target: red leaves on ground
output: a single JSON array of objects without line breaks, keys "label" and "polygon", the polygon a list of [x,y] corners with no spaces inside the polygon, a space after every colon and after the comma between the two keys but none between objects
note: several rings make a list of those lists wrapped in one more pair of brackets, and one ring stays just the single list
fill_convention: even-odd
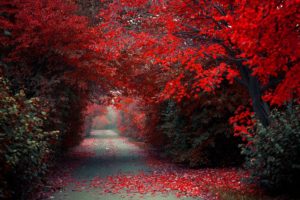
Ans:
[{"label": "red leaves on ground", "polygon": [[129,174],[121,174],[104,178],[96,177],[91,181],[89,186],[103,189],[105,193],[120,193],[125,191],[129,194],[158,194],[160,193],[165,194],[175,192],[177,197],[189,196],[190,197],[198,197],[206,199],[218,199],[217,194],[213,191],[219,189],[224,189],[238,191],[241,193],[249,193],[253,192],[250,185],[241,182],[241,179],[248,177],[248,173],[244,171],[239,171],[236,169],[206,169],[200,170],[174,169],[170,170],[160,170],[149,173],[141,172],[137,174],[127,175]]},{"label": "red leaves on ground", "polygon": [[[178,198],[183,197],[197,197],[209,200],[213,200],[218,199],[218,195],[217,191],[222,190],[238,191],[240,193],[252,193],[256,192],[254,186],[240,181],[249,176],[248,172],[234,168],[210,169],[189,169],[180,167],[164,160],[160,160],[150,154],[146,154],[144,150],[138,147],[124,138],[118,138],[132,150],[132,154],[141,156],[141,158],[146,160],[146,163],[151,170],[150,172],[140,171],[131,173],[129,172],[120,172],[115,175],[101,177],[97,176],[85,180],[77,179],[71,175],[74,170],[84,164],[87,158],[95,158],[94,150],[100,145],[95,139],[87,138],[78,148],[71,151],[68,155],[68,159],[62,164],[63,168],[57,170],[51,173],[50,182],[51,190],[43,194],[44,197],[51,195],[54,191],[62,189],[71,184],[73,191],[99,191],[99,195],[104,195],[110,193],[129,197],[138,195],[140,197],[147,195],[164,195],[175,194]],[[117,139],[108,138],[101,139],[101,143],[105,142],[106,146],[102,156],[109,158],[114,158],[118,159],[118,148],[114,142]]]}]

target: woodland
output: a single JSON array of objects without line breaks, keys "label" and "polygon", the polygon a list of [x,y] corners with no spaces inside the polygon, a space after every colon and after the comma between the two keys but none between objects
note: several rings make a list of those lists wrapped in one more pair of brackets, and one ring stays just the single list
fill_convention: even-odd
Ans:
[{"label": "woodland", "polygon": [[[94,128],[93,121],[97,116],[101,122],[107,121],[107,107],[112,107],[116,112],[115,125],[106,126],[140,145],[156,159],[184,168],[184,173],[176,178],[172,170],[167,171],[168,177],[155,174],[155,179],[146,174],[141,177],[180,192],[177,197],[188,196],[206,199],[241,199],[245,200],[266,199],[299,199],[300,177],[300,0],[271,0],[267,1],[249,0],[134,0],[0,0],[0,199],[10,200],[49,199],[35,195],[46,188],[48,175],[57,170],[57,165],[71,149],[81,144]],[[149,188],[138,181],[141,176],[121,184],[139,184],[139,193]],[[202,188],[201,184],[208,185],[214,183],[210,188]],[[235,175],[240,170],[244,175]],[[222,177],[215,182],[215,176]]]}]

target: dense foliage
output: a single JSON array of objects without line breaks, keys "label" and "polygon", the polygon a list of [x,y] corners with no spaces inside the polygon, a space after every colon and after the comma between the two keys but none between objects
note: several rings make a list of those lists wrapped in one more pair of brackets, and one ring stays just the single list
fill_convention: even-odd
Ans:
[{"label": "dense foliage", "polygon": [[[25,198],[28,188],[24,188],[24,193],[15,188],[16,184],[8,181],[33,181],[45,172],[49,163],[45,158],[48,154],[52,156],[78,144],[84,136],[89,134],[94,117],[105,111],[102,106],[113,105],[119,110],[118,127],[122,133],[146,141],[171,156],[173,160],[193,166],[217,166],[230,165],[242,161],[236,143],[245,143],[243,151],[250,167],[262,181],[267,180],[269,185],[283,185],[281,174],[293,177],[295,170],[299,142],[298,107],[290,115],[270,110],[284,110],[287,102],[294,101],[298,106],[300,93],[299,22],[300,5],[298,0],[271,0],[265,3],[255,0],[234,1],[222,0],[205,1],[185,0],[176,1],[170,0],[155,1],[151,0],[91,0],[87,1],[79,0],[1,0],[0,5],[0,57],[1,83],[1,151],[3,167],[12,178],[1,175],[0,185],[8,189],[0,194],[5,198],[15,197]],[[51,137],[55,132],[57,137],[55,146]],[[26,155],[18,152],[15,148],[24,149]],[[25,157],[24,162],[19,163],[18,156]],[[284,164],[283,159],[287,159],[292,163]],[[100,107],[88,107],[100,103]],[[18,169],[25,167],[28,171]]]},{"label": "dense foliage", "polygon": [[[285,103],[293,99],[299,104],[299,56],[298,50],[294,51],[299,40],[299,1],[270,1],[263,4],[259,1],[194,1],[190,0],[176,1],[151,1],[143,0],[135,2],[123,0],[111,2],[109,11],[103,10],[100,16],[107,22],[103,25],[109,30],[118,30],[112,33],[113,38],[128,45],[121,46],[121,52],[126,52],[135,58],[121,56],[120,63],[130,67],[135,67],[138,75],[134,72],[130,74],[137,78],[144,77],[144,72],[150,69],[152,73],[148,73],[143,82],[146,90],[137,88],[140,96],[145,102],[141,103],[136,110],[145,115],[140,118],[138,113],[133,114],[126,111],[124,124],[130,127],[132,131],[142,129],[143,133],[138,133],[146,136],[152,143],[167,144],[177,159],[185,160],[187,149],[195,143],[190,121],[196,120],[197,114],[188,111],[193,108],[191,101],[205,106],[210,99],[200,100],[209,93],[218,99],[226,96],[226,89],[223,84],[228,82],[236,89],[234,99],[240,105],[235,107],[236,111],[231,113],[231,117],[220,117],[222,122],[217,127],[227,119],[234,128],[234,135],[243,139],[250,146],[252,142],[251,138],[256,137],[256,132],[252,130],[258,122],[265,128],[273,124],[270,110],[281,106],[285,108]],[[203,126],[203,119],[215,119],[214,114],[224,114],[218,110],[214,110],[218,113],[201,111],[200,118],[196,122],[199,127]],[[156,84],[149,89],[146,81],[150,78]],[[229,106],[228,95],[225,100],[219,103],[224,107]],[[225,88],[221,93],[217,92],[219,88]],[[120,37],[120,32],[125,32],[124,37]],[[202,153],[199,148],[198,154]],[[156,127],[162,126],[160,130]],[[163,103],[164,101],[173,103]]]},{"label": "dense foliage", "polygon": [[[88,19],[84,16],[78,16],[76,4],[60,0],[48,1],[38,1],[32,0],[26,1],[12,0],[0,2],[0,60],[1,82],[1,175],[0,179],[1,199],[28,199],[30,195],[44,176],[52,162],[67,149],[78,144],[83,137],[85,110],[89,100],[93,99],[93,95],[98,92],[106,93],[104,88],[100,91],[95,90],[98,86],[96,82],[101,85],[96,77],[104,77],[104,70],[95,73],[95,68],[101,65],[94,62],[98,59],[91,45],[98,38],[92,32]],[[84,76],[80,75],[84,72]]]},{"label": "dense foliage", "polygon": [[[300,69],[298,48],[294,45],[299,44],[299,4],[298,0],[288,1],[269,1],[263,4],[259,1],[195,1],[191,0],[175,1],[151,1],[143,0],[135,2],[123,0],[111,2],[109,11],[103,11],[101,16],[107,22],[104,26],[109,30],[119,29],[112,36],[116,39],[130,45],[122,47],[131,55],[135,55],[134,59],[127,57],[122,57],[120,63],[135,65],[138,72],[142,72],[150,68],[152,72],[161,73],[158,77],[149,72],[149,76],[156,85],[154,89],[138,94],[149,103],[155,103],[152,107],[145,103],[138,109],[145,112],[146,122],[149,116],[152,122],[149,126],[153,132],[149,132],[147,122],[144,128],[149,138],[161,139],[163,142],[167,137],[156,137],[163,132],[174,142],[174,148],[181,148],[180,153],[185,152],[194,141],[190,142],[187,135],[192,134],[192,129],[188,130],[190,117],[192,122],[196,118],[188,108],[181,105],[190,104],[194,101],[205,105],[209,100],[202,102],[200,97],[205,97],[206,93],[210,93],[220,100],[226,93],[226,88],[221,94],[216,92],[220,87],[224,89],[224,83],[229,82],[237,89],[235,99],[239,104],[228,121],[234,126],[234,136],[239,136],[251,146],[251,138],[258,137],[253,129],[256,123],[260,123],[264,128],[272,127],[272,119],[270,110],[281,106],[285,107],[285,103],[293,99],[299,104],[300,87],[299,76]],[[159,109],[154,105],[171,99],[179,104],[163,104]],[[214,112],[203,113],[205,119],[214,119]],[[157,110],[163,110],[165,124],[161,120]],[[162,126],[162,132],[152,126]],[[228,100],[221,103],[224,107],[228,105]],[[130,124],[135,126],[143,122],[134,122]],[[201,116],[197,124],[202,127]],[[121,32],[126,32],[123,38],[119,36]],[[152,90],[157,91],[156,95],[152,96]],[[150,102],[148,96],[153,97]],[[216,111],[220,116],[222,112]],[[278,132],[269,130],[274,134]],[[141,62],[146,63],[141,67]],[[144,82],[147,87],[146,77]],[[131,41],[137,41],[133,45]],[[238,84],[244,87],[239,88]],[[131,74],[137,77],[135,73]]]},{"label": "dense foliage", "polygon": [[59,132],[57,131],[48,131],[45,128],[45,123],[48,119],[47,113],[39,98],[36,97],[28,99],[25,97],[25,93],[22,90],[15,94],[12,93],[9,87],[7,80],[0,76],[0,162],[0,198],[3,199],[9,198],[20,199],[27,199],[28,192],[32,191],[33,187],[32,182],[36,182],[40,180],[42,176],[46,173],[48,167],[48,163],[57,141]]},{"label": "dense foliage", "polygon": [[161,133],[165,135],[167,139],[164,149],[174,161],[181,163],[185,163],[192,167],[210,167],[231,166],[239,164],[243,161],[241,154],[240,156],[238,145],[241,140],[233,137],[232,128],[228,123],[228,119],[234,106],[228,102],[228,107],[224,108],[219,100],[210,99],[207,103],[192,105],[196,102],[189,102],[184,105],[176,105],[176,102],[169,101],[161,113],[162,117],[158,125]]},{"label": "dense foliage", "polygon": [[[227,88],[227,94],[219,98],[209,94],[203,94],[198,101],[192,100],[180,103],[172,100],[165,101],[154,106],[147,107],[140,102],[132,99],[122,100],[123,111],[119,113],[119,129],[123,135],[132,137],[136,139],[145,141],[152,146],[159,150],[159,152],[176,162],[185,164],[191,167],[210,167],[231,166],[239,164],[243,161],[238,145],[242,140],[233,136],[233,130],[231,126],[228,122],[236,107],[242,103],[236,101],[235,90]],[[219,90],[217,94],[222,94],[223,90]],[[225,101],[227,106],[224,107]]]},{"label": "dense foliage", "polygon": [[273,110],[271,116],[271,123],[269,127],[264,127],[258,122],[255,136],[250,139],[250,144],[243,146],[242,152],[246,157],[246,166],[251,170],[254,180],[258,178],[261,184],[265,187],[272,190],[284,190],[289,191],[299,186],[300,174],[300,107],[290,105],[286,111]]},{"label": "dense foliage", "polygon": [[[298,40],[299,26],[297,22],[297,17],[300,8],[297,1],[271,1],[263,4],[259,1],[206,1],[202,2],[189,0],[177,1],[164,1],[160,2],[144,0],[134,3],[125,0],[120,2],[114,0],[110,5],[109,10],[103,10],[100,16],[106,21],[103,25],[108,30],[112,31],[111,37],[118,42],[117,47],[112,43],[110,49],[117,49],[130,55],[134,55],[133,59],[120,54],[116,57],[121,65],[127,66],[132,73],[132,67],[138,68],[131,74],[138,78],[145,70],[149,69],[153,72],[164,74],[160,81],[163,85],[156,90],[163,99],[173,98],[177,101],[185,101],[191,98],[197,99],[200,91],[213,92],[226,81],[244,86],[240,91],[249,93],[248,103],[257,118],[266,127],[269,123],[270,105],[281,105],[288,100],[299,98],[299,53],[294,45]],[[149,72],[150,78],[156,83],[158,77]],[[152,94],[153,88],[145,91],[142,95]],[[147,83],[147,77],[143,83]],[[119,43],[125,44],[120,46]]]},{"label": "dense foliage", "polygon": [[[11,82],[11,90],[15,93],[22,89],[25,92],[27,100],[34,97],[39,97],[49,116],[47,123],[48,127],[61,132],[60,137],[66,147],[78,144],[81,138],[79,134],[84,121],[83,116],[83,111],[87,103],[89,92],[86,86],[88,79],[82,78],[78,75],[86,65],[78,60],[92,53],[87,46],[89,43],[88,32],[88,21],[84,16],[79,16],[75,13],[76,7],[71,4],[66,4],[59,0],[46,2],[36,1],[15,1],[1,1],[1,29],[4,34],[0,34],[1,68],[6,78]],[[79,113],[76,115],[72,115],[73,112]],[[87,77],[89,70],[86,70]]]}]

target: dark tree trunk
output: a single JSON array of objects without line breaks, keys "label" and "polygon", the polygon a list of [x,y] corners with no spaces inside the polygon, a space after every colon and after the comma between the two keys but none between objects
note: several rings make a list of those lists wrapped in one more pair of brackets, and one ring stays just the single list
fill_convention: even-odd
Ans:
[{"label": "dark tree trunk", "polygon": [[239,63],[238,67],[244,84],[247,88],[252,102],[253,112],[254,110],[255,114],[258,119],[265,127],[269,125],[269,115],[270,113],[268,104],[262,100],[261,86],[259,81],[257,77],[253,76],[251,70],[245,66]]},{"label": "dark tree trunk", "polygon": [[256,115],[260,121],[265,127],[269,125],[269,107],[267,103],[262,100],[261,96],[260,85],[258,79],[255,77],[251,76],[248,88],[249,93],[252,100],[252,103],[253,109]]}]

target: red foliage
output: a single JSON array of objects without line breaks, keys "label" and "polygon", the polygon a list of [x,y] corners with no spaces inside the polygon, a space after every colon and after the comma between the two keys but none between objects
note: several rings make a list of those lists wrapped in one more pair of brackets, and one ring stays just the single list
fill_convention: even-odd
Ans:
[{"label": "red foliage", "polygon": [[6,33],[0,35],[1,51],[3,50],[4,54],[4,62],[11,63],[20,66],[14,73],[23,75],[27,73],[31,73],[40,66],[39,73],[48,73],[43,76],[54,76],[49,83],[63,79],[66,83],[78,86],[83,91],[89,91],[92,83],[102,86],[99,92],[109,95],[114,82],[115,70],[114,66],[109,65],[108,61],[110,54],[105,47],[105,40],[99,28],[89,26],[88,17],[77,15],[77,6],[69,1],[56,0],[50,1],[40,1],[30,0],[26,1],[16,0],[5,0],[0,2],[2,17],[0,18],[1,30]]},{"label": "red foliage", "polygon": [[255,123],[255,121],[253,118],[254,113],[249,111],[251,110],[242,106],[241,106],[235,111],[235,115],[234,116],[230,118],[229,122],[233,125],[234,129],[234,136],[240,136],[245,142],[248,138],[252,138],[253,136],[253,132],[251,132]]},{"label": "red foliage", "polygon": [[126,98],[124,96],[117,106],[118,110],[117,119],[117,125],[118,129],[121,133],[122,134],[136,138],[140,139],[145,138],[144,132],[146,127],[145,126],[145,112],[143,112],[140,108],[140,102],[131,98]]},{"label": "red foliage", "polygon": [[[76,15],[76,5],[70,1],[55,0],[51,1],[19,0],[5,0],[0,3],[1,11],[0,23],[3,34],[0,35],[1,50],[4,54],[5,62],[18,64],[18,75],[21,76],[32,70],[31,66],[41,66],[41,72],[46,67],[48,71],[46,76],[52,76],[63,70],[61,79],[70,84],[76,84],[85,96],[95,90],[107,97],[102,102],[110,103],[112,97],[117,105],[121,96],[139,97],[144,106],[173,97],[178,101],[191,98],[198,99],[201,92],[214,92],[224,82],[241,82],[250,95],[249,105],[252,101],[253,110],[260,120],[267,116],[260,116],[263,100],[278,106],[292,99],[299,99],[300,92],[299,37],[299,0],[281,1],[273,0],[263,4],[259,1],[230,1],[226,0],[206,1],[148,1],[144,0],[100,1],[103,5],[98,16],[100,22],[93,27],[89,26],[87,17]],[[247,110],[232,118],[231,123],[235,124],[236,131],[247,133],[253,122],[243,121],[249,118],[251,111]],[[142,122],[146,114],[141,111],[131,115],[132,122],[137,129],[142,130],[144,127]],[[91,82],[99,86],[95,88],[91,87]],[[69,66],[66,70],[63,66]],[[127,108],[123,112],[128,113]]]},{"label": "red foliage", "polygon": [[[133,78],[137,71],[150,67],[152,72],[157,72],[164,76],[164,80],[159,82],[156,76],[151,76],[156,88],[152,94],[149,90],[139,90],[138,94],[143,97],[152,97],[158,100],[173,98],[179,101],[191,98],[197,99],[202,92],[213,92],[225,82],[236,83],[242,83],[249,94],[249,105],[252,105],[256,117],[266,126],[269,122],[267,101],[272,105],[281,105],[292,99],[299,99],[299,88],[300,84],[298,76],[300,71],[299,58],[300,53],[297,47],[299,42],[299,4],[298,0],[286,1],[273,0],[263,4],[259,1],[229,1],[225,0],[213,1],[191,1],[193,0],[152,2],[144,3],[138,2],[133,5],[128,1],[123,0],[121,4],[115,1],[111,4],[110,15],[103,16],[107,22],[105,26],[109,31],[116,30],[114,34],[119,36],[117,41],[122,41],[122,49],[134,57],[122,57],[122,63],[128,70],[128,64],[132,67],[129,73],[133,72]],[[145,77],[143,80],[139,79],[139,84],[133,83],[131,88],[139,88],[140,84],[148,88]],[[123,33],[120,38],[120,29]],[[161,95],[157,99],[157,94]]]},{"label": "red foliage", "polygon": [[[99,188],[101,189],[100,195],[107,193],[118,194],[123,196],[132,197],[136,195],[143,197],[143,195],[168,195],[173,192],[178,198],[183,197],[191,197],[215,200],[219,199],[218,195],[218,191],[222,190],[235,191],[241,194],[251,194],[258,192],[253,185],[240,181],[249,176],[248,172],[239,170],[235,168],[211,169],[191,169],[181,168],[173,164],[158,159],[154,156],[148,155],[126,139],[121,138],[126,145],[134,146],[132,154],[139,155],[147,160],[147,165],[151,171],[147,172],[142,171],[133,173],[120,172],[115,175],[102,177],[97,176],[93,177],[89,180],[75,180],[71,175],[74,170],[85,162],[87,158],[98,156],[93,151],[98,144],[96,139],[85,139],[79,148],[74,150],[69,153],[67,163],[63,163],[65,168],[58,170],[59,173],[52,174],[50,183],[54,190],[60,187],[65,187],[70,184],[74,184],[73,191],[87,191]],[[104,139],[107,147],[103,155],[99,155],[108,158],[116,157],[119,150],[112,139]],[[43,194],[46,196],[54,192],[50,191],[49,193]]]},{"label": "red foliage", "polygon": [[[113,103],[121,109],[131,124],[126,127],[121,124],[121,131],[130,128],[138,129],[141,138],[146,136],[146,131],[153,131],[153,126],[146,130],[145,124],[147,117],[155,124],[157,120],[155,103],[174,97],[178,102],[188,99],[198,99],[203,92],[213,92],[225,82],[233,83],[238,82],[243,84],[249,93],[249,105],[252,104],[253,110],[264,125],[268,125],[268,112],[266,101],[273,105],[281,105],[293,99],[299,100],[300,93],[299,22],[300,5],[298,0],[272,0],[262,3],[256,0],[235,1],[231,0],[199,1],[190,0],[174,1],[170,0],[158,1],[137,0],[101,1],[103,6],[98,15],[99,23],[90,27],[87,17],[77,15],[77,7],[72,1],[54,0],[48,1],[26,0],[1,0],[0,5],[0,38],[1,66],[3,61],[16,69],[15,76],[25,77],[29,74],[35,78],[40,72],[48,84],[57,81],[62,81],[67,85],[76,85],[76,94],[82,98],[78,104],[78,110],[85,106],[90,99],[98,101],[98,97],[90,97],[94,94],[105,96],[100,102]],[[236,171],[209,170],[195,174],[191,171],[180,170],[175,172],[161,172],[150,174],[140,174],[135,177],[119,176],[113,179],[109,178],[105,185],[110,190],[117,191],[125,186],[132,186],[129,190],[145,193],[147,183],[153,186],[148,189],[152,192],[159,190],[163,192],[167,189],[178,191],[179,195],[198,196],[204,195],[211,187],[227,187],[231,189],[244,189],[238,181],[239,176]],[[230,121],[235,127],[235,134],[244,138],[251,137],[249,131],[254,123],[251,118],[254,113],[249,109],[244,110],[240,107]],[[78,153],[82,157],[94,155],[87,153]],[[95,113],[95,108],[88,108],[88,113]]]},{"label": "red foliage", "polygon": [[[171,33],[179,35],[183,39],[190,38],[194,38],[194,46],[178,50],[181,51],[187,51],[192,52],[184,55],[189,59],[179,57],[175,58],[175,62],[181,62],[186,70],[195,72],[196,83],[193,86],[194,89],[200,88],[206,91],[210,91],[219,86],[224,79],[225,74],[230,81],[234,77],[240,77],[249,86],[239,66],[243,65],[253,72],[249,75],[258,77],[262,88],[267,85],[275,78],[279,78],[280,83],[272,90],[273,94],[272,98],[268,100],[275,104],[281,104],[293,98],[299,98],[299,79],[295,77],[299,75],[299,57],[300,53],[297,47],[299,39],[298,37],[299,29],[297,18],[299,11],[299,2],[295,1],[272,1],[262,4],[258,1],[245,1],[241,2],[227,1],[198,2],[188,1],[183,1],[169,2],[168,9],[162,8],[161,17],[169,21],[171,15],[176,25],[171,28],[166,26],[167,30]],[[212,62],[206,63],[210,58]],[[168,93],[173,94],[171,89]],[[172,65],[174,61],[167,64]],[[181,82],[177,82],[179,86]],[[197,7],[200,9],[193,9]]]},{"label": "red foliage", "polygon": [[182,197],[186,196],[191,197],[198,197],[206,199],[218,199],[216,194],[211,193],[213,188],[233,190],[241,192],[252,191],[240,182],[241,177],[246,178],[245,174],[239,173],[235,170],[204,170],[200,171],[196,171],[175,172],[151,173],[149,174],[141,173],[134,175],[120,175],[109,177],[104,180],[98,177],[94,178],[91,183],[91,187],[100,187],[104,189],[104,192],[111,193],[117,193],[125,189],[128,194],[132,194],[137,193],[142,195],[148,193],[154,194],[176,192],[176,197]]},{"label": "red foliage", "polygon": [[236,169],[206,169],[200,170],[182,169],[155,159],[152,156],[150,163],[153,171],[149,173],[142,172],[135,174],[120,174],[103,178],[99,177],[95,177],[89,184],[89,188],[102,188],[104,193],[110,193],[117,194],[125,191],[128,196],[139,194],[141,195],[150,194],[154,195],[159,194],[167,194],[171,192],[175,193],[177,197],[198,197],[206,199],[218,199],[218,192],[213,191],[222,190],[237,191],[240,193],[254,193],[254,186],[241,182],[241,179],[246,178],[250,175],[244,171],[239,171]]}]

